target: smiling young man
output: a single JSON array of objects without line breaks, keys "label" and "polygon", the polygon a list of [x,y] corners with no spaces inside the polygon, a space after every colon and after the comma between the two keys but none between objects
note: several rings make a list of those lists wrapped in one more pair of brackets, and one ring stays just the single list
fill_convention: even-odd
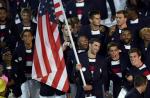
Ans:
[{"label": "smiling young man", "polygon": [[150,94],[150,84],[149,86],[150,80],[150,72],[149,74],[150,71],[146,65],[145,65],[143,61],[142,63],[141,56],[141,52],[136,48],[132,48],[129,52],[129,56],[131,64],[132,64],[132,68],[130,69],[131,73],[130,77],[132,78],[128,79],[127,77],[128,81],[133,81],[133,78],[137,76],[138,75],[142,75],[146,76],[147,80],[148,80],[148,84],[146,90],[144,94],[144,98],[149,98]]}]

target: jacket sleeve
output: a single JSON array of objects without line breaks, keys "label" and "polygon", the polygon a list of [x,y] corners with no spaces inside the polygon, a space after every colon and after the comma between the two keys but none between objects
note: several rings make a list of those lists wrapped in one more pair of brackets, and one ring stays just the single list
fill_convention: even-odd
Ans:
[{"label": "jacket sleeve", "polygon": [[104,90],[107,91],[109,90],[109,82],[110,84],[109,78],[108,65],[106,60],[104,60],[103,73],[103,80],[104,86]]},{"label": "jacket sleeve", "polygon": [[117,14],[116,13],[114,2],[113,0],[107,0],[109,4],[111,10],[111,14],[113,15]]}]

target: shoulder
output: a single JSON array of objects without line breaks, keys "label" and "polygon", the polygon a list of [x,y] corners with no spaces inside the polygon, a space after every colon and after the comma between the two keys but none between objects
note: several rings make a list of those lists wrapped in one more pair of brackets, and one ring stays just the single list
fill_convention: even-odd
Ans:
[{"label": "shoulder", "polygon": [[126,98],[139,98],[139,95],[136,89],[134,88],[135,89],[131,89],[127,94],[125,97]]},{"label": "shoulder", "polygon": [[86,30],[87,32],[87,29],[91,29],[90,25],[82,25],[81,28],[81,30]]},{"label": "shoulder", "polygon": [[31,21],[31,25],[33,26],[37,26],[37,24]]},{"label": "shoulder", "polygon": [[96,58],[98,63],[103,64],[105,65],[107,62],[106,58],[100,55],[97,55]]},{"label": "shoulder", "polygon": [[14,53],[16,54],[20,54],[19,55],[23,53],[24,53],[25,49],[24,43],[21,41],[19,41],[16,46]]},{"label": "shoulder", "polygon": [[78,54],[79,58],[82,58],[87,57],[87,52],[82,52]]},{"label": "shoulder", "polygon": [[97,55],[96,58],[98,59],[105,60],[105,57],[100,55]]}]

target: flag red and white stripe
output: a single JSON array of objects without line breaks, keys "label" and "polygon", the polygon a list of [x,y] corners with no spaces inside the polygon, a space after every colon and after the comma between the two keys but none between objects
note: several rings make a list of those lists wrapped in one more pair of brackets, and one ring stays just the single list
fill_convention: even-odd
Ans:
[{"label": "flag red and white stripe", "polygon": [[[32,74],[32,78],[44,83],[57,89],[62,91],[67,92],[67,91],[69,87],[69,83],[67,78],[67,74],[66,67],[63,55],[63,53],[60,42],[60,37],[58,28],[58,24],[52,22],[48,12],[47,12],[41,16],[39,15],[38,14],[37,32],[36,34],[35,45],[33,63]],[[52,0],[54,4],[55,12],[55,16],[59,18],[63,13],[62,12],[63,9],[60,9],[61,7],[60,3],[61,4],[59,0]]]}]

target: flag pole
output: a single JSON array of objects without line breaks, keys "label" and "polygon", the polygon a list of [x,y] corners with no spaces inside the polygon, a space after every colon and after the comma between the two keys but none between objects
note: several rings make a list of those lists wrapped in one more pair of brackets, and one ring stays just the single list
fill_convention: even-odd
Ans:
[{"label": "flag pole", "polygon": [[[60,1],[60,3],[63,10],[62,9],[63,12],[65,23],[66,24],[69,35],[69,36],[72,46],[75,56],[75,58],[77,62],[77,64],[81,65],[79,60],[75,46],[72,35],[71,34],[71,33],[68,22],[66,16],[66,14],[65,14],[63,6],[61,0]],[[86,82],[82,71],[80,68],[79,72],[80,71],[81,78],[84,86],[86,86]]]}]

